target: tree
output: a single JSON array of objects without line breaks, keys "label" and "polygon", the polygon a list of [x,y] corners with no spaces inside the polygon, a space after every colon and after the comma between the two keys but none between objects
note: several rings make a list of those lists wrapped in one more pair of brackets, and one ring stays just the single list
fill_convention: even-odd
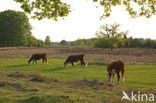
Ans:
[{"label": "tree", "polygon": [[52,45],[51,44],[50,36],[46,36],[45,43],[45,45],[50,46],[48,45]]},{"label": "tree", "polygon": [[74,42],[75,46],[85,46],[84,40],[82,39],[78,39]]},{"label": "tree", "polygon": [[94,46],[94,47],[107,48],[112,48],[113,44],[112,46],[113,42],[110,38],[99,38],[95,41]]},{"label": "tree", "polygon": [[37,39],[33,36],[29,37],[29,38],[27,42],[28,42],[26,46],[36,46]]},{"label": "tree", "polygon": [[62,40],[59,44],[59,45],[63,45],[64,46],[68,44],[66,40]]},{"label": "tree", "polygon": [[39,47],[44,46],[45,46],[43,41],[39,39],[37,39],[36,42],[35,46]]},{"label": "tree", "polygon": [[126,40],[128,31],[124,32],[120,32],[119,30],[119,26],[121,25],[114,23],[116,24],[110,25],[108,25],[108,24],[100,26],[99,32],[98,30],[96,33],[96,35],[98,39],[97,39],[98,41],[95,46],[100,47],[100,46],[103,47],[108,47],[106,48],[110,47],[111,49],[111,50],[116,47],[118,47],[122,45],[124,45],[124,44]]},{"label": "tree", "polygon": [[93,47],[95,44],[96,38],[90,38],[89,40],[88,38],[86,45],[89,46]]},{"label": "tree", "polygon": [[32,38],[31,32],[31,28],[32,29],[30,24],[29,21],[28,17],[25,14],[25,13],[17,11],[10,10],[6,10],[8,11],[0,12],[0,45],[3,46],[25,46],[30,44],[29,39]]},{"label": "tree", "polygon": [[[70,5],[60,0],[13,0],[16,2],[21,3],[21,8],[27,13],[31,14],[33,18],[38,18],[36,19],[40,20],[44,18],[52,19],[57,20],[58,17],[63,17],[68,15],[70,11]],[[104,13],[102,17],[106,17],[110,16],[111,12],[112,6],[124,5],[126,8],[126,9],[132,17],[143,16],[147,17],[148,18],[155,14],[156,10],[156,0],[93,0],[94,2],[98,2],[101,4],[99,5],[104,7]],[[134,5],[138,7],[136,7],[132,6]],[[137,9],[138,8],[140,9]]]}]

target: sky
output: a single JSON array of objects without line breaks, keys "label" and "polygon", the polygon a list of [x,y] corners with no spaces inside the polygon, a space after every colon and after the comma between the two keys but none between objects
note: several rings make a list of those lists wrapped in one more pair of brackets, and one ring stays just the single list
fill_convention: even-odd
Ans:
[{"label": "sky", "polygon": [[[71,41],[78,39],[95,37],[95,32],[99,29],[100,25],[105,24],[111,24],[116,23],[121,24],[120,30],[125,31],[129,30],[128,36],[131,37],[129,36],[140,38],[147,38],[156,39],[156,15],[152,16],[150,19],[144,18],[146,17],[131,18],[128,14],[128,13],[123,6],[119,6],[115,7],[112,9],[112,13],[110,17],[102,20],[99,19],[103,12],[103,8],[102,7],[96,8],[95,3],[91,2],[93,1],[85,0],[65,0],[71,4],[71,11],[72,11],[68,16],[63,19],[61,19],[58,21],[44,19],[40,21],[36,20],[30,18],[30,22],[32,26],[32,33],[36,38],[44,40],[47,35],[51,37],[51,41],[58,42],[62,40],[66,40]],[[21,7],[20,9],[20,4],[17,3],[12,0],[0,0],[0,12],[6,10],[10,9],[13,10],[22,11]],[[30,17],[30,15],[27,16]]]}]

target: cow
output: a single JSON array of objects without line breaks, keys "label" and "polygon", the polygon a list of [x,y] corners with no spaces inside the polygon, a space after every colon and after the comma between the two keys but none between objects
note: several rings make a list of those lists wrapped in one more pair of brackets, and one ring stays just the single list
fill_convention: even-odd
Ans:
[{"label": "cow", "polygon": [[35,61],[36,63],[37,65],[37,60],[43,59],[41,60],[43,60],[42,64],[43,64],[45,60],[46,64],[48,64],[47,58],[47,54],[45,53],[36,53],[35,55],[34,53],[28,61],[28,64],[32,63],[30,62],[33,61],[33,65]]},{"label": "cow", "polygon": [[113,82],[114,77],[115,73],[117,74],[118,82],[119,84],[120,77],[120,73],[121,71],[122,79],[122,84],[124,84],[124,75],[125,71],[124,62],[120,60],[118,60],[108,63],[107,67],[108,75],[107,73],[108,80],[109,82]]},{"label": "cow", "polygon": [[68,57],[64,63],[64,67],[66,67],[67,64],[72,64],[72,67],[74,67],[74,62],[79,62],[80,60],[81,64],[81,68],[84,64],[84,67],[87,67],[87,63],[85,63],[85,55],[83,54],[79,55],[72,55],[68,56]]}]

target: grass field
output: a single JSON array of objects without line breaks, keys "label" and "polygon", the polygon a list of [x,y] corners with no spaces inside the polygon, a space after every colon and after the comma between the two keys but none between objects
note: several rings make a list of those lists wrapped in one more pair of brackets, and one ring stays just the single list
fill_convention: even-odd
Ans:
[{"label": "grass field", "polygon": [[[91,64],[86,68],[81,68],[79,64],[80,63],[76,63],[74,69],[70,64],[65,68],[63,67],[63,63],[66,59],[52,58],[48,59],[49,64],[42,64],[41,61],[38,61],[38,64],[32,64],[28,65],[27,62],[28,58],[19,58],[14,59],[5,59],[0,61],[0,79],[0,103],[91,103],[116,103],[121,102],[122,92],[123,90],[128,92],[133,90],[136,91],[141,91],[147,93],[154,93],[156,96],[156,65],[126,65],[125,82],[124,88],[120,84],[118,85],[116,81],[112,84],[107,82],[106,77],[107,72],[106,71],[106,65],[95,65]],[[33,81],[35,76],[31,75],[36,75],[44,81]],[[87,60],[90,62],[95,60]],[[19,70],[20,72],[15,73]],[[17,73],[21,73],[20,75]]]}]

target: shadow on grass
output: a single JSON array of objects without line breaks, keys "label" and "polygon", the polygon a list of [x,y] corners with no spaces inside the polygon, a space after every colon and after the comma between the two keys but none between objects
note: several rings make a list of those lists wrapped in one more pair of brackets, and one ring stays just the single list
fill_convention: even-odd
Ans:
[{"label": "shadow on grass", "polygon": [[11,68],[22,67],[29,66],[29,64],[23,64],[19,65],[16,65],[6,66]]},{"label": "shadow on grass", "polygon": [[106,66],[107,64],[106,63],[98,62],[89,62],[88,65],[102,65]]},{"label": "shadow on grass", "polygon": [[56,67],[58,68],[53,68],[45,70],[43,70],[43,72],[47,72],[60,71],[65,69],[67,68],[60,67]]}]

